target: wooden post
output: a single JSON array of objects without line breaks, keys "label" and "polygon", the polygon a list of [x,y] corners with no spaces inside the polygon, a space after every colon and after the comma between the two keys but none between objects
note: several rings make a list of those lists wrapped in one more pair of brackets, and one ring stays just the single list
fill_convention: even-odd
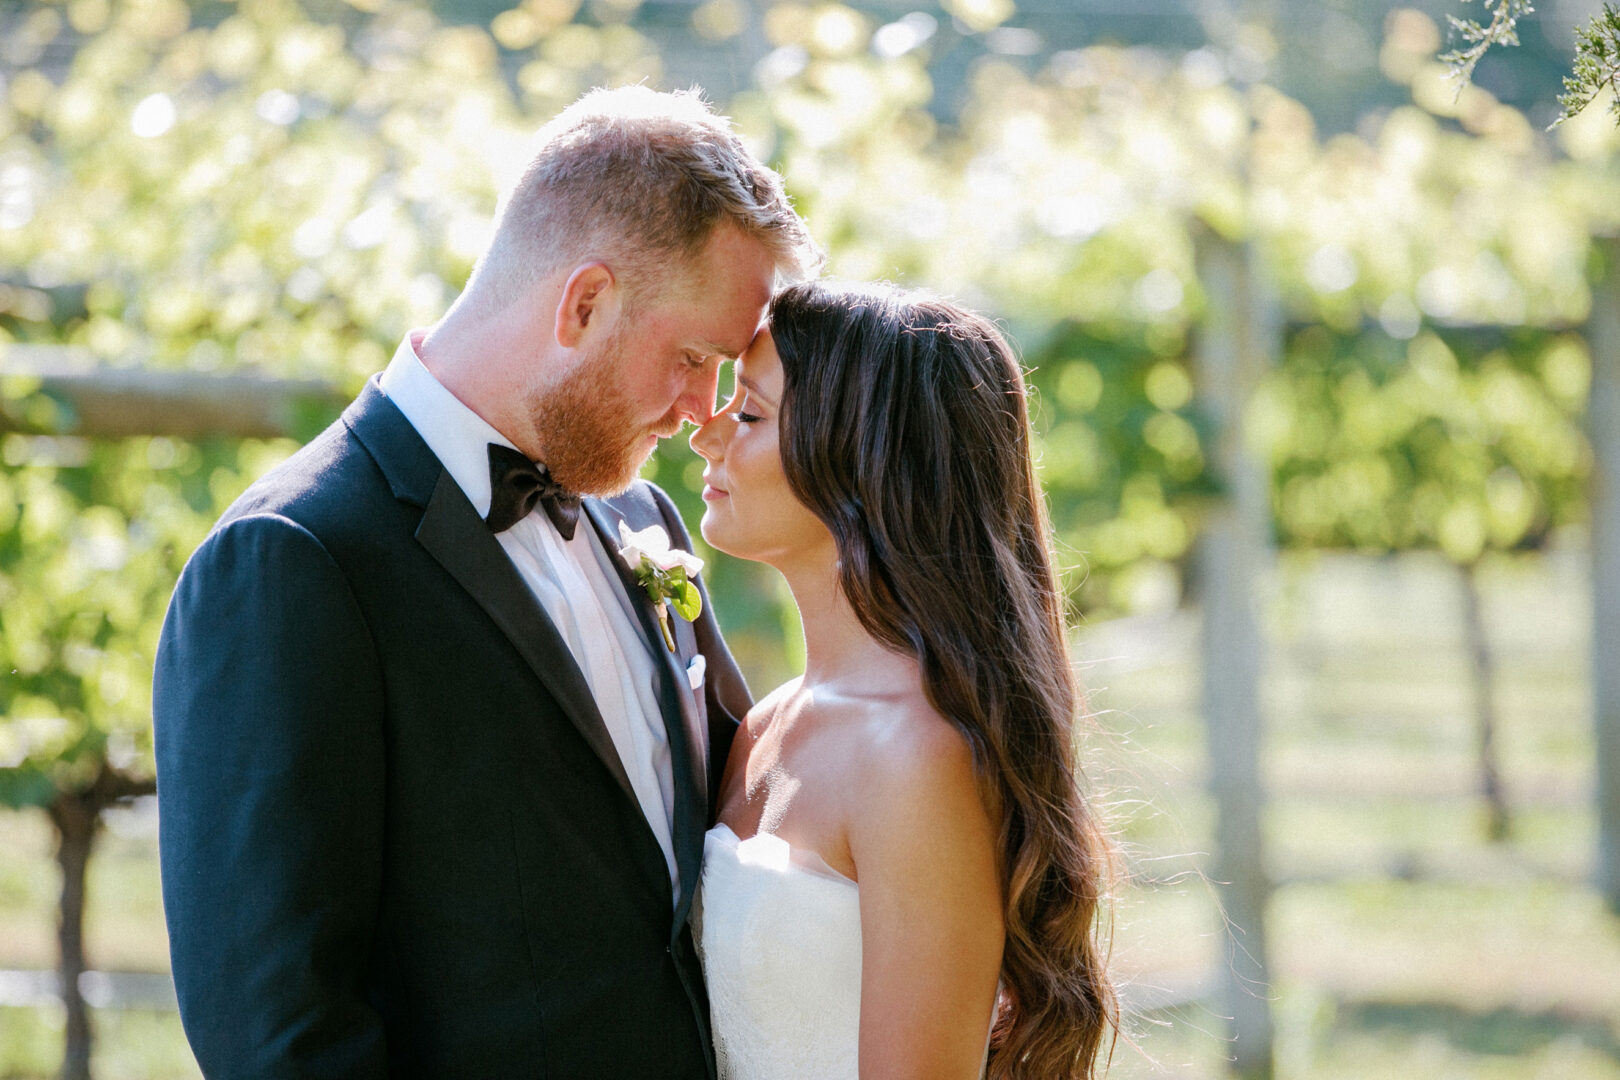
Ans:
[{"label": "wooden post", "polygon": [[86,873],[101,819],[101,808],[91,793],[61,793],[47,810],[57,830],[58,845],[57,858],[62,877],[59,905],[59,987],[66,1014],[64,1059],[58,1080],[91,1080],[92,1029],[90,1013],[80,985],[80,977],[87,969],[83,943]]},{"label": "wooden post", "polygon": [[1199,238],[1199,273],[1208,301],[1195,358],[1199,401],[1212,426],[1212,466],[1226,493],[1205,522],[1196,557],[1202,604],[1202,704],[1208,735],[1211,789],[1216,809],[1214,860],[1211,869],[1227,922],[1225,960],[1220,973],[1223,1012],[1231,1018],[1232,1073],[1246,1080],[1269,1080],[1273,1073],[1272,1025],[1265,922],[1269,885],[1262,856],[1259,687],[1262,647],[1258,608],[1259,575],[1269,551],[1270,512],[1267,473],[1245,446],[1244,415],[1257,383],[1277,347],[1277,313],[1262,293],[1249,249],[1207,234]]},{"label": "wooden post", "polygon": [[1468,647],[1474,694],[1477,757],[1480,791],[1484,802],[1485,820],[1484,835],[1489,842],[1502,843],[1508,840],[1511,829],[1511,816],[1499,761],[1498,742],[1498,712],[1495,691],[1495,664],[1483,609],[1480,562],[1477,557],[1472,562],[1457,565],[1463,606],[1464,634]]},{"label": "wooden post", "polygon": [[348,399],[329,383],[312,380],[292,380],[245,374],[211,374],[96,365],[83,351],[59,346],[11,346],[0,346],[0,379],[34,389],[55,401],[58,407],[41,416],[7,407],[14,388],[0,394],[0,430],[106,438],[157,435],[191,439],[209,437],[250,438],[290,437],[307,440],[337,416]]},{"label": "wooden post", "polygon": [[1588,422],[1594,460],[1591,489],[1592,627],[1591,670],[1596,761],[1596,806],[1598,821],[1596,884],[1610,910],[1620,915],[1620,239],[1599,240],[1605,275],[1593,284],[1593,301],[1588,337],[1592,368]]},{"label": "wooden post", "polygon": [[57,858],[62,877],[59,901],[59,991],[66,1013],[64,1057],[58,1080],[91,1080],[93,1029],[89,1008],[80,985],[81,977],[88,969],[84,948],[84,923],[87,871],[105,809],[157,792],[155,779],[132,777],[103,764],[93,783],[83,790],[60,790],[46,810],[57,832]]}]

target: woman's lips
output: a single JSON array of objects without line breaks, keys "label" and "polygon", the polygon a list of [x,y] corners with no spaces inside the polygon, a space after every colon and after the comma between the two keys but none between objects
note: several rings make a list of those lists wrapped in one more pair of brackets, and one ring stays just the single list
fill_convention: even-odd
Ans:
[{"label": "woman's lips", "polygon": [[727,497],[729,493],[723,490],[718,489],[710,485],[705,485],[702,494],[702,498],[706,501],[715,501]]}]

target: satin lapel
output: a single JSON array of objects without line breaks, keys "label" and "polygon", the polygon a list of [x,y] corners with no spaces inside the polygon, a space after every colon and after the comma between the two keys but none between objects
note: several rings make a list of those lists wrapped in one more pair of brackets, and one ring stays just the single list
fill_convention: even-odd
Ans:
[{"label": "satin lapel", "polygon": [[565,642],[499,544],[446,470],[440,474],[415,537],[488,613],[534,671],[632,802],[640,804],[587,684]]},{"label": "satin lapel", "polygon": [[582,504],[613,564],[639,618],[642,631],[660,659],[660,705],[671,750],[671,762],[676,786],[674,833],[682,896],[678,905],[676,925],[680,925],[700,874],[704,825],[706,821],[706,770],[691,733],[698,723],[694,698],[681,656],[695,653],[695,638],[685,622],[671,612],[671,628],[676,637],[677,649],[672,652],[665,644],[653,606],[631,570],[619,556],[619,523],[625,519],[614,509],[596,498],[585,498]]}]

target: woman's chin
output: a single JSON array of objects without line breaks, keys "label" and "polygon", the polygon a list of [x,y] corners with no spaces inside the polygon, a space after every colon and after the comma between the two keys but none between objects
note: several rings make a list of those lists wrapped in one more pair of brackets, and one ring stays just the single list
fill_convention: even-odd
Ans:
[{"label": "woman's chin", "polygon": [[715,513],[712,508],[707,508],[704,513],[699,523],[699,532],[705,542],[715,550],[730,554],[730,551],[724,542],[724,531],[717,522]]},{"label": "woman's chin", "polygon": [[757,555],[749,553],[745,545],[739,546],[736,537],[715,508],[712,507],[706,510],[699,524],[699,533],[711,549],[736,558],[757,561]]}]

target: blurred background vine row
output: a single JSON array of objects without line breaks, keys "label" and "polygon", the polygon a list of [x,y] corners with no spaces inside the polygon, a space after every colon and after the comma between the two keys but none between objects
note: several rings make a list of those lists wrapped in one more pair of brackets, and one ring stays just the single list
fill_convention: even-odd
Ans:
[{"label": "blurred background vine row", "polygon": [[[1411,552],[1457,591],[1460,705],[1481,843],[1514,839],[1512,693],[1500,693],[1489,592],[1510,567],[1588,550],[1595,465],[1592,319],[1615,281],[1620,145],[1600,67],[1587,71],[1595,104],[1548,131],[1579,27],[1597,35],[1607,13],[1577,0],[1511,8],[1521,47],[1480,53],[1466,83],[1454,79],[1444,4],[1039,0],[703,0],[442,0],[2,0],[0,26],[0,804],[16,808],[0,835],[59,863],[46,910],[37,877],[1,878],[0,919],[0,969],[36,966],[39,912],[60,910],[50,959],[64,974],[63,1007],[0,1003],[0,1075],[41,1075],[69,1046],[64,1075],[87,1076],[91,1060],[84,954],[85,870],[103,813],[152,792],[150,675],[163,610],[183,562],[233,497],[331,420],[406,333],[442,315],[485,242],[495,201],[543,120],[594,84],[703,85],[755,148],[779,169],[840,277],[891,279],[947,293],[1002,320],[1032,371],[1042,468],[1073,618],[1084,627],[1174,626],[1206,596],[1196,545],[1233,498],[1233,475],[1220,465],[1219,393],[1197,361],[1230,308],[1205,271],[1210,250],[1240,252],[1258,370],[1241,403],[1236,449],[1261,472],[1267,557],[1295,566],[1344,552],[1384,563]],[[714,557],[707,572],[734,650],[756,685],[773,685],[798,663],[790,604],[769,571]],[[1574,1037],[1566,1076],[1620,1076],[1620,1027],[1565,1024],[1525,1053]],[[103,1075],[189,1075],[176,1023],[162,1018],[150,1069],[127,1042],[95,1059]],[[696,520],[701,463],[676,439],[647,468]],[[1589,791],[1597,751],[1585,713],[1557,724],[1571,790]],[[1595,860],[1594,813],[1585,797],[1561,848]],[[186,396],[233,378],[234,397],[206,424]],[[1187,928],[1149,904],[1142,925],[1164,940]],[[1229,1058],[1219,1038],[1190,1051],[1193,1062]],[[1181,751],[1146,731],[1130,735],[1179,763]],[[85,387],[129,387],[108,412]],[[1620,986],[1608,979],[1595,1000],[1620,1016]],[[1589,861],[1565,884],[1591,899]],[[1125,826],[1150,855],[1157,825]],[[131,964],[162,972],[161,943]],[[1285,1075],[1331,1075],[1286,1056]],[[152,895],[144,931],[162,938]],[[127,401],[157,401],[136,420]]]}]

